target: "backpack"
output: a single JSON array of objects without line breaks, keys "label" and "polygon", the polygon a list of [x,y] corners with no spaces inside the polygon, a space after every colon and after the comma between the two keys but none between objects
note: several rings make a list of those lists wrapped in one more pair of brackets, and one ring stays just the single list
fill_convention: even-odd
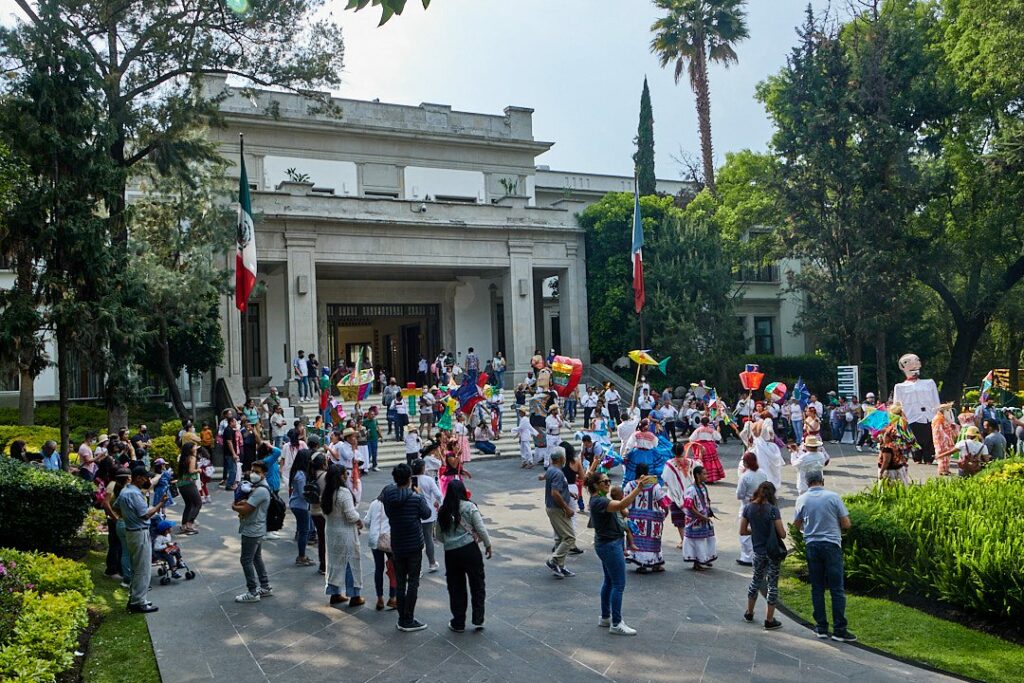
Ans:
[{"label": "backpack", "polygon": [[303,489],[303,497],[309,504],[319,504],[321,495],[320,487],[316,481],[313,480],[306,483]]},{"label": "backpack", "polygon": [[266,487],[270,494],[270,500],[268,504],[266,523],[267,531],[272,532],[279,531],[283,526],[287,511],[287,506],[277,493],[272,490],[268,487]]}]

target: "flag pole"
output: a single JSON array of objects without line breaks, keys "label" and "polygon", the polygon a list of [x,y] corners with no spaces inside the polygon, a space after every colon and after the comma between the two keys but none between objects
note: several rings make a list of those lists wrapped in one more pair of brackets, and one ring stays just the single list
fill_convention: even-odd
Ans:
[{"label": "flag pole", "polygon": [[[249,394],[249,379],[246,365],[248,359],[246,342],[248,317],[248,302],[245,307],[239,314],[241,334],[241,366],[244,397],[244,401],[248,400]],[[244,163],[244,134],[239,132],[240,160],[240,168]],[[238,219],[241,221],[241,214]],[[236,270],[238,266],[236,262]]]}]

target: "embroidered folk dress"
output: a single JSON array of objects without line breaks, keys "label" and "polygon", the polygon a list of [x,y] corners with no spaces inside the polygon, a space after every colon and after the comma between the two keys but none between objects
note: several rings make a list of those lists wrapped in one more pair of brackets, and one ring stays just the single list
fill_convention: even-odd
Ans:
[{"label": "embroidered folk dress", "polygon": [[708,491],[705,485],[695,483],[688,488],[684,500],[684,510],[686,514],[686,525],[684,529],[683,558],[685,562],[696,562],[702,564],[709,564],[717,559],[715,532],[712,522],[699,519],[694,513],[695,511],[709,518],[712,513]]},{"label": "embroidered folk dress", "polygon": [[[664,558],[662,552],[662,535],[666,513],[664,507],[665,491],[660,485],[654,484],[643,488],[631,505],[629,513],[629,520],[634,529],[633,534],[634,543],[637,549],[628,560],[640,567],[651,568],[664,565]],[[635,479],[624,487],[624,495],[628,495],[638,486]]]}]

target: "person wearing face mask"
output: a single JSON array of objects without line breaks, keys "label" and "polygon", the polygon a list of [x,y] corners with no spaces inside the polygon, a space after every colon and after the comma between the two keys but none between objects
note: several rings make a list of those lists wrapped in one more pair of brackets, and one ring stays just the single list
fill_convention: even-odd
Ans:
[{"label": "person wearing face mask", "polygon": [[152,555],[148,520],[163,508],[168,497],[166,493],[154,506],[148,506],[142,490],[150,488],[153,474],[141,465],[131,469],[131,482],[123,488],[115,501],[115,505],[124,523],[126,540],[132,571],[129,600],[127,607],[129,612],[140,613],[156,612],[158,608],[150,603],[146,597],[150,585]]},{"label": "person wearing face mask", "polygon": [[262,557],[262,544],[267,534],[267,513],[271,497],[270,489],[266,483],[267,465],[263,460],[254,461],[249,476],[252,487],[251,493],[247,497],[232,504],[232,508],[239,516],[239,532],[241,536],[241,551],[240,560],[246,580],[247,592],[236,596],[235,601],[241,603],[254,603],[272,594],[269,578]]}]

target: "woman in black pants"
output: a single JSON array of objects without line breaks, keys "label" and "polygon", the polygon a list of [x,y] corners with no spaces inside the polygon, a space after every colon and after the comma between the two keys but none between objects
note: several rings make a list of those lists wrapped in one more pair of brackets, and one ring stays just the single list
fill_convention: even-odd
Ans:
[{"label": "woman in black pants", "polygon": [[481,515],[476,505],[468,500],[467,492],[462,481],[453,479],[448,485],[445,497],[438,514],[436,529],[437,538],[444,543],[446,576],[452,616],[448,627],[455,632],[463,632],[465,627],[467,604],[467,580],[472,601],[472,624],[476,630],[484,629],[485,576],[483,560],[478,543],[483,543],[488,560],[492,555],[491,543]]},{"label": "woman in black pants", "polygon": [[199,481],[200,473],[198,469],[194,443],[185,443],[181,448],[178,462],[177,475],[177,485],[185,506],[182,516],[181,525],[185,534],[194,534],[199,532],[195,528],[195,521],[202,506],[202,499],[199,492]]}]

